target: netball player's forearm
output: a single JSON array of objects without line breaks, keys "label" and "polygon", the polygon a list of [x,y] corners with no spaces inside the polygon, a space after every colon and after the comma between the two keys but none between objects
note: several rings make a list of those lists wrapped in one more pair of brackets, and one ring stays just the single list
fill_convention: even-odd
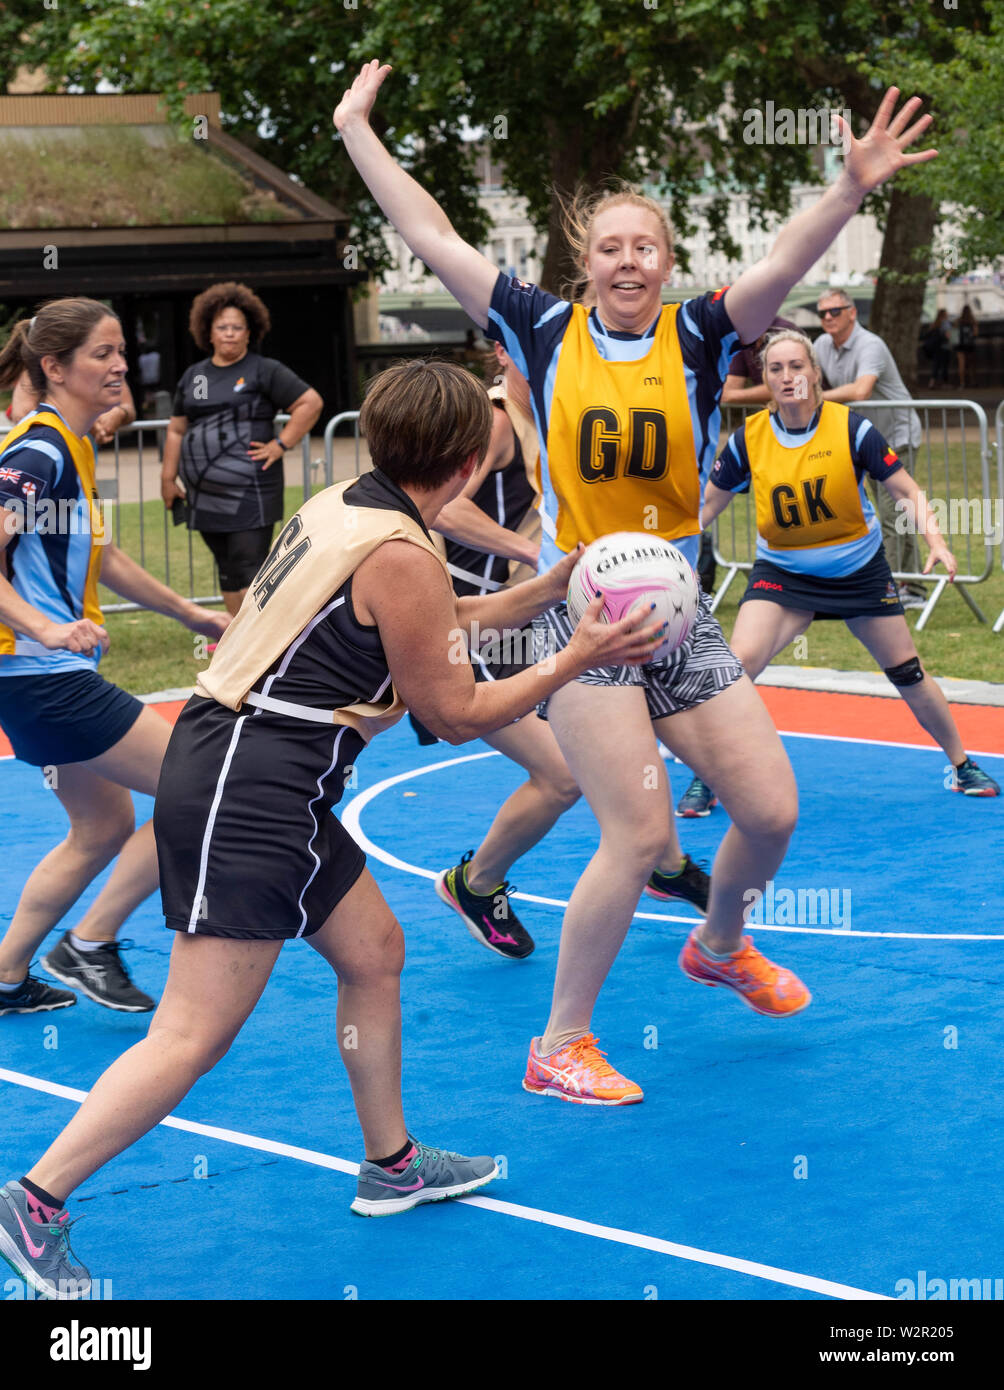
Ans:
[{"label": "netball player's forearm", "polygon": [[782,228],[766,257],[744,272],[727,293],[726,308],[733,323],[744,341],[752,341],[766,329],[779,310],[785,297],[795,284],[804,277],[858,210],[865,193],[844,172],[815,205],[801,212]]},{"label": "netball player's forearm", "polygon": [[201,614],[197,607],[157,580],[116,546],[109,545],[102,556],[101,581],[120,596],[145,608],[176,620],[187,626]]},{"label": "netball player's forearm", "polygon": [[527,539],[493,521],[478,506],[462,497],[444,507],[438,515],[436,529],[444,536],[458,543],[484,552],[527,563],[535,563],[537,548]]},{"label": "netball player's forearm", "polygon": [[582,674],[586,668],[568,647],[532,667],[504,680],[475,685],[472,699],[464,718],[462,730],[452,729],[446,736],[448,742],[459,744],[508,726],[515,720],[531,713],[539,702],[546,699],[562,686]]},{"label": "netball player's forearm", "polygon": [[553,579],[547,574],[489,595],[474,595],[457,599],[458,624],[471,635],[476,623],[483,640],[488,640],[486,630],[501,632],[508,630],[519,631],[534,618],[565,598],[563,593],[555,594]]},{"label": "netball player's forearm", "polygon": [[428,254],[444,236],[454,235],[452,224],[434,198],[396,162],[367,121],[354,121],[347,124],[341,131],[346,151],[375,199],[388,219],[402,236],[414,255],[434,268]]},{"label": "netball player's forearm", "polygon": [[720,488],[709,482],[706,486],[704,500],[700,513],[699,523],[703,531],[727,508],[732,499],[732,493]]},{"label": "netball player's forearm", "polygon": [[13,630],[35,640],[40,640],[45,630],[52,625],[50,620],[42,613],[20,597],[6,578],[0,575],[0,621]]}]

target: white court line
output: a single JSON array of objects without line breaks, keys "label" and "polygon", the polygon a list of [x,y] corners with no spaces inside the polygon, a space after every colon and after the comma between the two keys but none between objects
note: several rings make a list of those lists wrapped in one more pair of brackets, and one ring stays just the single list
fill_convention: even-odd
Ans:
[{"label": "white court line", "polygon": [[[872,739],[853,736],[841,736],[811,732],[801,732],[778,730],[779,734],[784,737],[871,745],[877,747],[897,748],[937,754],[944,758],[946,756],[943,749],[926,745],[888,740]],[[970,750],[967,755],[971,757],[998,759],[1004,757],[1003,753],[977,750]]]},{"label": "white court line", "polygon": [[[852,1301],[891,1301],[890,1296],[739,1258],[698,1249],[659,1238],[581,1220],[561,1214],[485,1197],[472,1196],[461,1199],[463,1205],[476,1207],[512,1217],[571,1231],[623,1245],[645,1249],[691,1262],[724,1269],[835,1298]],[[316,1151],[225,1129],[167,1116],[162,1125],[248,1148],[271,1153],[354,1175],[358,1174],[360,1165]],[[62,1098],[82,1102],[87,1092],[0,1068],[0,1080]]]},{"label": "white court line", "polygon": [[[341,811],[339,819],[363,850],[388,866],[419,877],[434,880],[438,872],[408,863],[379,846],[368,837],[361,827],[361,814],[364,808],[380,794],[395,785],[432,772],[475,760],[503,755],[493,750],[489,752],[469,755],[444,760],[386,778],[356,795]],[[1004,940],[1004,934],[932,933],[886,932],[838,928],[750,923],[754,930],[796,934],[814,934],[830,937],[877,938],[928,941],[983,941]],[[696,917],[643,911],[636,911],[633,919],[668,923],[682,923],[693,927],[700,919]],[[567,908],[568,901],[516,891],[512,897],[521,901],[562,908]],[[848,740],[866,742],[870,740]]]}]

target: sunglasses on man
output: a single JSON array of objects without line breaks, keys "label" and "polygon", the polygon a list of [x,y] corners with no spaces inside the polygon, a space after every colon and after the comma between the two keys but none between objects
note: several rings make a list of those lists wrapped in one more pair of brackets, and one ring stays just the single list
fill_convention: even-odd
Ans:
[{"label": "sunglasses on man", "polygon": [[818,315],[822,319],[833,317],[837,317],[851,307],[850,305],[839,306],[817,310]]}]

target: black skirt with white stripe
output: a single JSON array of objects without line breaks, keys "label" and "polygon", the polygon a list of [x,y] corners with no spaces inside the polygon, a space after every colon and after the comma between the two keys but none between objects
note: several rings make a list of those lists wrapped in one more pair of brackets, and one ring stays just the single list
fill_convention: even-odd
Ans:
[{"label": "black skirt with white stripe", "polygon": [[178,931],[235,939],[287,939],[314,934],[357,880],[365,865],[365,855],[331,811],[347,787],[355,785],[354,766],[365,740],[350,727],[313,723],[247,707],[238,714],[209,698],[193,696],[177,721],[162,768],[154,815],[163,909],[167,926]]}]

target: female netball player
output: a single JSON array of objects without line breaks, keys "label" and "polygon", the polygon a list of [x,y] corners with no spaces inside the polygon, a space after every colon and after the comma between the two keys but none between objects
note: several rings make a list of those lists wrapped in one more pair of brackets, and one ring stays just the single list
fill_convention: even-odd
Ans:
[{"label": "female netball player", "polygon": [[400,1091],[401,1049],[399,986],[405,940],[354,842],[331,812],[366,741],[411,705],[428,727],[457,743],[504,725],[598,662],[641,662],[664,630],[640,609],[616,625],[601,624],[596,600],[562,652],[502,682],[476,684],[457,635],[474,627],[517,628],[554,603],[567,586],[574,552],[545,575],[502,593],[456,600],[428,530],[442,506],[458,494],[487,450],[492,409],[479,381],[452,363],[414,362],[382,372],[370,385],[361,418],[376,470],[311,498],[284,529],[173,732],[158,790],[155,817],[166,925],[176,931],[167,985],[147,1038],[122,1055],[97,1082],[72,1121],[27,1176],[0,1189],[0,1253],[34,1288],[58,1292],[60,1280],[89,1281],[67,1247],[65,1199],[78,1184],[158,1123],[226,1052],[262,993],[284,940],[305,937],[338,974],[337,1032],[366,1146],[353,1211],[379,1216],[474,1190],[498,1174],[492,1157],[471,1159],[414,1141],[405,1126]]},{"label": "female netball player", "polygon": [[[673,267],[672,232],[658,204],[628,192],[599,200],[577,219],[580,274],[596,304],[590,311],[507,276],[457,235],[437,203],[397,165],[369,125],[369,113],[390,67],[365,64],[333,115],[347,151],[384,212],[410,247],[490,336],[501,341],[529,382],[541,443],[543,564],[605,532],[648,529],[673,541],[696,563],[701,485],[714,460],[722,382],[736,343],[753,341],[769,326],[789,289],[806,273],[872,190],[906,165],[933,158],[936,152],[905,153],[930,123],[913,97],[896,113],[897,89],[889,89],[866,136],[858,141],[837,116],[847,147],[842,174],[817,202],[784,227],[768,255],[724,291],[663,308],[660,295]],[[789,972],[770,964],[742,935],[743,894],[773,876],[783,856],[796,818],[796,790],[790,766],[764,705],[727,645],[705,602],[690,638],[673,656],[635,670],[597,669],[565,688],[546,709],[569,768],[601,824],[600,845],[573,893],[565,916],[551,1014],[543,1036],[532,1040],[524,1088],[581,1103],[627,1104],[642,1100],[642,1090],[606,1063],[589,1028],[596,998],[626,934],[637,900],[667,839],[668,801],[656,735],[703,779],[715,785],[732,822],[715,859],[706,921],[686,942],[680,964],[693,979],[734,989],[753,1009],[776,1017],[794,1014],[810,1003],[809,991]],[[559,604],[539,624],[540,636],[563,642],[570,628]]]},{"label": "female netball player", "polygon": [[923,573],[942,563],[951,578],[958,568],[917,485],[873,424],[846,406],[823,400],[821,370],[811,341],[798,331],[784,330],[770,336],[761,355],[765,382],[773,399],[770,408],[751,417],[729,439],[707,485],[700,521],[706,528],[737,493],[753,489],[757,520],[757,554],[730,643],[751,679],[755,679],[779,651],[808,629],[814,618],[841,618],[879,664],[925,730],[940,744],[953,765],[952,789],[973,796],[997,796],[999,785],[967,757],[945,696],[920,662],[883,549],[880,523],[863,486],[865,472],[885,486],[900,507],[923,528],[930,551]]},{"label": "female netball player", "polygon": [[96,506],[95,455],[89,432],[97,419],[107,419],[123,393],[126,362],[120,321],[103,305],[87,298],[52,300],[30,321],[17,322],[0,356],[0,385],[12,385],[27,370],[38,407],[7,435],[0,458],[0,720],[18,758],[46,770],[47,781],[71,820],[67,838],[44,858],[29,877],[0,948],[0,1014],[54,1010],[76,1004],[76,994],[53,988],[27,973],[36,948],[113,858],[119,857],[108,883],[82,918],[42,960],[47,972],[109,1008],[133,1012],[150,1011],[155,1001],[134,986],[121,962],[115,937],[125,919],[158,885],[152,822],[135,831],[131,789],[153,796],[171,730],[160,716],[97,674],[98,663],[109,642],[96,594],[99,580],[127,599],[174,618],[194,632],[217,638],[230,620],[176,596],[109,541]]},{"label": "female netball player", "polygon": [[[528,383],[498,342],[493,353],[503,379],[488,391],[494,407],[491,444],[483,468],[471,479],[460,498],[441,509],[436,529],[445,536],[448,565],[457,595],[492,592],[528,577],[527,559],[539,557],[540,521],[537,506],[538,449]],[[525,959],[534,949],[534,941],[510,904],[509,868],[538,842],[580,795],[548,723],[529,717],[482,738],[528,773],[528,780],[504,801],[482,843],[434,880],[438,897],[457,912],[473,937],[495,953],[511,959]],[[704,912],[708,902],[709,876],[681,850],[672,821],[669,841],[649,883],[662,897],[689,901]],[[497,681],[532,663],[532,629],[526,628],[501,651],[496,647],[471,652],[476,679]]]}]

